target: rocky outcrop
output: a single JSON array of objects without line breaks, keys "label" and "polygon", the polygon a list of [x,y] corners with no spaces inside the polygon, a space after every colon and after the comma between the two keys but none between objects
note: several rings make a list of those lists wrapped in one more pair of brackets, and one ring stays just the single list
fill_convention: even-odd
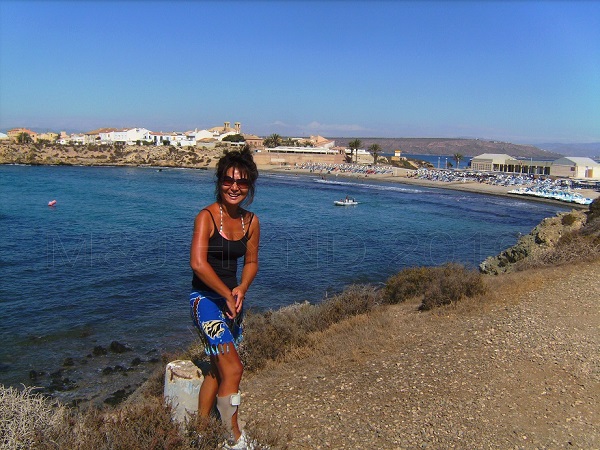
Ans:
[{"label": "rocky outcrop", "polygon": [[535,257],[541,254],[552,250],[556,245],[561,237],[565,235],[579,230],[586,224],[587,214],[585,211],[580,211],[574,210],[567,213],[559,213],[557,216],[545,219],[531,231],[531,233],[520,238],[517,244],[503,251],[497,256],[489,257],[480,264],[479,268],[482,273],[496,275],[502,273],[512,272],[515,268],[516,264],[530,257]]},{"label": "rocky outcrop", "polygon": [[127,146],[123,147],[106,145],[91,145],[71,146],[35,144],[2,143],[0,147],[0,164],[56,165],[111,166],[149,166],[172,167],[205,168],[214,167],[217,160],[228,147],[225,143],[215,148],[197,147],[151,146]]}]

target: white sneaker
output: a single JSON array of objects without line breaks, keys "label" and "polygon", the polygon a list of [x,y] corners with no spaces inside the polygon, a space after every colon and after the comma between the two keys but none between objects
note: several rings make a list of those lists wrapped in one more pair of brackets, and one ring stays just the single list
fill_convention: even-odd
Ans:
[{"label": "white sneaker", "polygon": [[255,445],[253,441],[250,441],[245,432],[246,431],[242,431],[240,438],[234,443],[228,440],[223,443],[222,448],[225,450],[255,450]]}]

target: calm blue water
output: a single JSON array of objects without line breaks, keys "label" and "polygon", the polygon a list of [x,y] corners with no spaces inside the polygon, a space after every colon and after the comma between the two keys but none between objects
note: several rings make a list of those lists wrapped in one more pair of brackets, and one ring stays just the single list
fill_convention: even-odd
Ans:
[{"label": "calm blue water", "polygon": [[[101,362],[110,365],[139,354],[144,362],[153,353],[184,348],[196,337],[189,318],[187,297],[190,286],[189,245],[195,213],[214,200],[212,171],[166,169],[160,172],[150,168],[105,168],[1,166],[0,171],[0,340],[0,383],[14,385],[18,383],[33,384],[28,375],[31,369],[48,373],[60,368],[65,358],[72,357],[81,362],[69,375],[83,389],[86,379],[103,368],[88,356],[96,345],[107,347],[113,339],[124,343],[135,351]],[[474,266],[516,242],[519,233],[528,233],[541,219],[567,209],[559,206],[514,199],[364,180],[323,182],[309,176],[262,174],[259,179],[256,199],[251,208],[260,217],[262,230],[260,271],[250,291],[247,303],[257,309],[274,308],[305,300],[316,302],[352,283],[381,282],[404,267],[416,265],[438,265],[451,260]],[[362,203],[356,207],[333,207],[333,201],[351,195]],[[46,206],[52,198],[58,200],[55,208]]]}]

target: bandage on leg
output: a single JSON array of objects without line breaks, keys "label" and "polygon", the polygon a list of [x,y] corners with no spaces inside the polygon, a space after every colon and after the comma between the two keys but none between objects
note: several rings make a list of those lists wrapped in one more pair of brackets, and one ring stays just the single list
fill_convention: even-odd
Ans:
[{"label": "bandage on leg", "polygon": [[231,419],[237,410],[241,402],[241,396],[240,392],[226,396],[217,396],[217,408],[221,417],[221,421],[226,427],[230,433],[232,429],[232,421]]}]

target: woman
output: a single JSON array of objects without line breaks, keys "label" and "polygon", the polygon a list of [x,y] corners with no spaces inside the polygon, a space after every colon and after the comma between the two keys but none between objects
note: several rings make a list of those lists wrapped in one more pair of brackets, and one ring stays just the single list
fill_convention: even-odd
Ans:
[{"label": "woman", "polygon": [[[211,370],[204,379],[199,396],[199,416],[208,417],[215,401],[223,423],[231,434],[232,440],[223,448],[242,449],[248,446],[246,435],[239,427],[237,410],[240,403],[239,385],[244,370],[236,347],[242,336],[241,324],[246,293],[258,271],[258,254],[260,229],[258,217],[241,207],[250,204],[253,199],[258,171],[247,145],[243,150],[229,152],[219,159],[216,170],[216,202],[201,210],[196,216],[190,254],[190,264],[193,271],[193,291],[189,297],[192,317],[204,340],[211,363]],[[243,256],[243,268],[239,284],[237,278],[237,259]]]}]

